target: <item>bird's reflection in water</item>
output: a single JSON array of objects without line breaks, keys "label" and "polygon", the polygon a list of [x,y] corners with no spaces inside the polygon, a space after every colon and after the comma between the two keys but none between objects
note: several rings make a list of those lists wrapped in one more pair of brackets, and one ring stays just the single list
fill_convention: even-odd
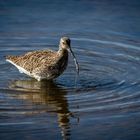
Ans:
[{"label": "bird's reflection in water", "polygon": [[[44,81],[38,82],[32,79],[33,80],[19,80],[11,82],[9,88],[13,90],[22,92],[22,94],[16,94],[15,98],[20,99],[26,100],[30,102],[33,106],[38,104],[39,105],[46,105],[47,107],[46,109],[45,107],[45,112],[54,112],[57,114],[59,127],[61,128],[61,132],[63,139],[68,139],[68,138],[70,135],[70,121],[69,119],[72,114],[69,110],[68,105],[67,99],[65,96],[67,93],[67,91],[58,86],[52,81]],[[38,114],[38,111],[37,112]]]}]

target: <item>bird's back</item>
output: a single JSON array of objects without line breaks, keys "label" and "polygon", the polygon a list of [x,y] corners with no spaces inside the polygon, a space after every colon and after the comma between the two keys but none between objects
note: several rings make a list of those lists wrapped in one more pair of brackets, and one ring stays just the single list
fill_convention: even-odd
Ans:
[{"label": "bird's back", "polygon": [[46,50],[40,50],[42,51],[37,51],[29,52],[23,55],[19,56],[7,56],[6,59],[7,61],[11,61],[14,64],[21,67],[30,72],[31,72],[36,68],[41,66],[42,65],[50,65],[55,61],[53,60],[58,58],[56,58],[57,56],[56,52],[57,54],[57,52]]}]

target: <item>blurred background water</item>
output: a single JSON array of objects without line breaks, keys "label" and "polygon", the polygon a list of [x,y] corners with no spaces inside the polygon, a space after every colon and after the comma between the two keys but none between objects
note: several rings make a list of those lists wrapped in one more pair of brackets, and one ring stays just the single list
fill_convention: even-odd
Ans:
[{"label": "blurred background water", "polygon": [[[68,1],[60,0],[61,1],[53,0],[0,0],[0,140],[24,140],[69,139],[73,139],[78,140],[82,139],[95,140],[140,140],[140,49],[140,1],[138,0],[75,0]],[[69,36],[72,41],[72,47],[76,55],[80,65],[80,75],[77,82],[77,87],[75,87],[75,69],[72,59],[69,60],[69,65],[65,73],[53,82],[38,82],[24,75],[19,73],[15,67],[5,61],[4,55],[19,55],[28,51],[37,50],[50,49],[57,50],[60,37]]]}]

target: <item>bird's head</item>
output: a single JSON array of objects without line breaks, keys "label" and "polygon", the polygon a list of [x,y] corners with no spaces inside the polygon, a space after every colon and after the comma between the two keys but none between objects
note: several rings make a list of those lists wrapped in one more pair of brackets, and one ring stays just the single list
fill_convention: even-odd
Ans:
[{"label": "bird's head", "polygon": [[59,48],[60,47],[59,49],[62,50],[66,50],[71,53],[71,54],[73,57],[75,64],[78,75],[79,73],[79,65],[76,58],[74,53],[71,48],[71,40],[67,37],[62,37],[60,40]]},{"label": "bird's head", "polygon": [[67,37],[62,37],[60,40],[60,45],[59,45],[61,49],[65,49],[69,51],[69,50],[71,47],[71,40]]}]

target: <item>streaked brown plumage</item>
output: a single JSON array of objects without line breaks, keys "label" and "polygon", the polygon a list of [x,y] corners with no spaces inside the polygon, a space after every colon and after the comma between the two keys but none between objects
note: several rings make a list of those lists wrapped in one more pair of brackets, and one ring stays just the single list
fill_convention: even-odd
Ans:
[{"label": "streaked brown plumage", "polygon": [[79,67],[76,59],[73,52],[72,51],[70,45],[70,39],[67,37],[62,37],[60,41],[59,49],[57,52],[49,50],[41,50],[37,51],[29,52],[23,55],[19,56],[8,56],[7,55],[6,60],[14,65],[18,68],[20,72],[27,74],[27,75],[36,79],[39,81],[43,79],[51,80],[57,77],[61,74],[62,74],[65,69],[66,69],[68,61],[68,52],[69,50],[72,54],[73,55],[76,66],[77,72],[79,72]]}]

